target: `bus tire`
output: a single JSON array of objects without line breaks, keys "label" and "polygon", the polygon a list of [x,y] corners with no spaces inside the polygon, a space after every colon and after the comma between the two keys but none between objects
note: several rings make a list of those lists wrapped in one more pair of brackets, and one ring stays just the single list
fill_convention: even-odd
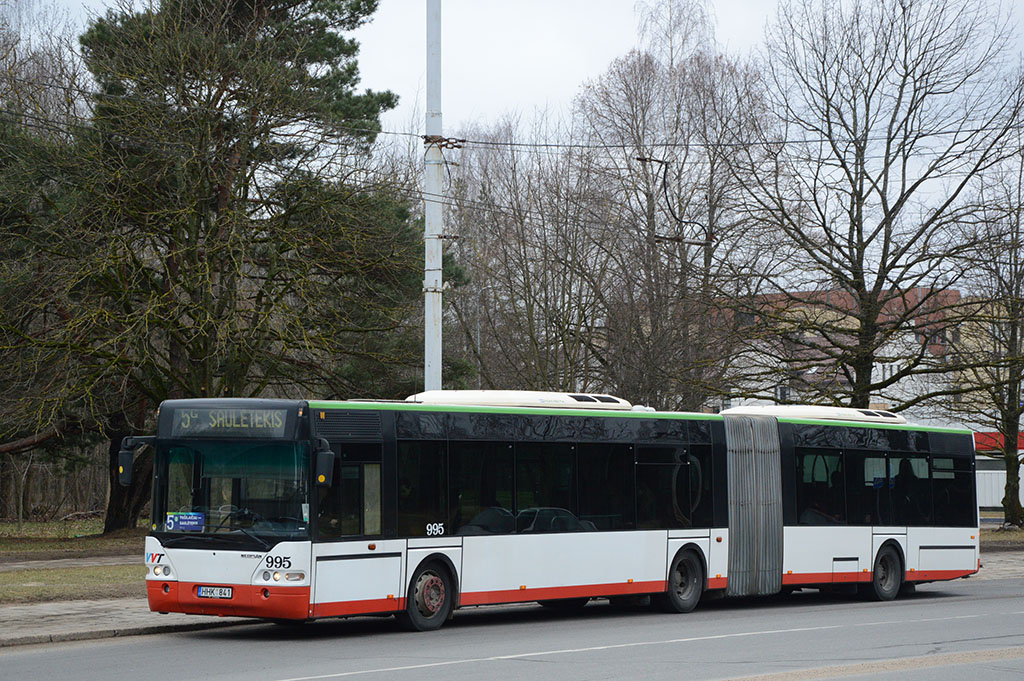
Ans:
[{"label": "bus tire", "polygon": [[891,544],[885,544],[879,551],[875,560],[871,583],[864,585],[862,592],[868,599],[878,601],[890,601],[896,598],[903,584],[903,566],[899,554]]},{"label": "bus tire", "polygon": [[668,576],[667,592],[658,595],[656,602],[660,609],[666,612],[683,613],[692,611],[698,605],[704,590],[704,573],[703,562],[696,552],[688,549],[677,554],[671,565]]},{"label": "bus tire", "polygon": [[410,582],[407,598],[406,610],[400,614],[400,620],[405,628],[415,631],[427,631],[439,629],[452,613],[454,600],[453,582],[446,568],[438,562],[429,562],[418,567]]}]

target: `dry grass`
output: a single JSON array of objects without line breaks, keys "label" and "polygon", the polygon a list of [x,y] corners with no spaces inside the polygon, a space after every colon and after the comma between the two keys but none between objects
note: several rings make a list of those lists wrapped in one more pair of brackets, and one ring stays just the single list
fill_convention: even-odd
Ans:
[{"label": "dry grass", "polygon": [[980,535],[980,546],[982,552],[989,551],[1011,551],[1020,550],[1024,551],[1024,530],[982,529]]},{"label": "dry grass", "polygon": [[30,560],[42,560],[135,554],[141,556],[144,550],[144,538],[148,530],[145,526],[114,532],[106,535],[102,535],[102,520],[91,519],[73,521],[25,522],[19,534],[16,522],[0,522],[0,563]]},{"label": "dry grass", "polygon": [[49,569],[20,570],[0,573],[0,604],[36,603],[44,601],[145,597],[146,593],[145,580],[146,566],[140,564],[136,565],[101,566]]}]

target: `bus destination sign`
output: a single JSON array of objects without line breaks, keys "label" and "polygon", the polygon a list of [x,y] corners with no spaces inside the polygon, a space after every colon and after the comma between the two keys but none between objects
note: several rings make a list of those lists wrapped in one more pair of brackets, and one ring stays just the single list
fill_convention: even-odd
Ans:
[{"label": "bus destination sign", "polygon": [[174,410],[171,437],[237,437],[280,438],[285,436],[287,409],[242,408],[234,407],[191,407]]}]

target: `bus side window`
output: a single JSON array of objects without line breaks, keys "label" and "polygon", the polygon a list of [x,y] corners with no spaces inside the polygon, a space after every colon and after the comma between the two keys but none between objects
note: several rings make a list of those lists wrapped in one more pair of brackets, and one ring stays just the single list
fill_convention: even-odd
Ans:
[{"label": "bus side window", "polygon": [[514,462],[512,445],[502,442],[464,442],[454,441],[449,443],[450,490],[449,495],[451,532],[446,529],[446,534],[473,535],[510,533],[515,531],[515,517],[513,513],[513,496]]},{"label": "bus side window", "polygon": [[441,441],[398,441],[398,536],[438,536],[450,533],[447,521],[447,475],[445,443]]},{"label": "bus side window", "polygon": [[890,454],[889,472],[891,477],[890,487],[893,518],[893,523],[897,525],[916,525],[929,524],[932,516],[931,487],[929,483],[929,470],[927,458],[923,455],[913,454]]},{"label": "bus side window", "polygon": [[798,477],[797,482],[797,506],[800,510],[799,523],[803,525],[818,525],[845,524],[846,520],[845,487],[842,455],[834,449],[797,448]]},{"label": "bus side window", "polygon": [[575,451],[575,445],[563,443],[520,443],[515,446],[516,531],[522,533],[574,532],[595,528],[590,524],[584,525],[577,519]]},{"label": "bus side window", "polygon": [[862,456],[863,474],[861,478],[861,506],[862,518],[858,518],[858,524],[881,525],[889,525],[892,521],[890,501],[890,487],[887,460],[887,456],[880,454],[868,455],[863,452],[859,452],[855,455]]},{"label": "bus side window", "polygon": [[635,525],[634,475],[635,471],[633,447],[625,444],[580,444],[579,449],[578,465],[579,485],[579,517],[581,522],[588,523],[598,530],[634,529]]},{"label": "bus side window", "polygon": [[681,446],[641,446],[636,447],[636,484],[637,528],[642,529],[661,529],[688,528],[692,526],[691,513],[693,507],[691,500],[690,465],[688,461],[686,448]]},{"label": "bus side window", "polygon": [[973,473],[971,469],[971,460],[966,457],[948,457],[934,456],[931,461],[931,480],[934,499],[934,525],[953,527],[974,527],[976,522],[975,511],[976,506],[972,498]]}]

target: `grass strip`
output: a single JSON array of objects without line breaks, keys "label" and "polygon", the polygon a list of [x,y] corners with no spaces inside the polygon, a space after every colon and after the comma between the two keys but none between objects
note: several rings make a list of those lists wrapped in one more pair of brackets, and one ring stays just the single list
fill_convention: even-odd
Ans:
[{"label": "grass strip", "polygon": [[145,577],[146,569],[145,565],[89,566],[66,568],[20,570],[0,574],[0,604],[20,604],[62,600],[104,599],[142,597],[146,595]]}]

